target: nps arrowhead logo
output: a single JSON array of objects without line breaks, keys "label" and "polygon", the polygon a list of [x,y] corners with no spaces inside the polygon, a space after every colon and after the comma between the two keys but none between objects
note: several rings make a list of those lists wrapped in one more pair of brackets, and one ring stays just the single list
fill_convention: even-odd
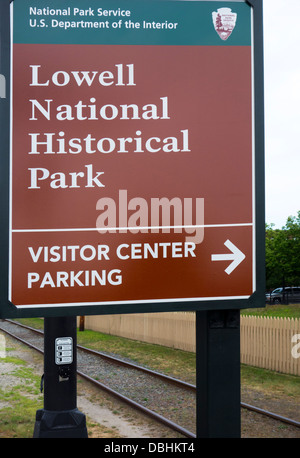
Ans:
[{"label": "nps arrowhead logo", "polygon": [[216,11],[212,13],[213,24],[216,31],[222,40],[227,40],[231,34],[235,27],[237,18],[237,13],[233,13],[230,8],[221,8]]}]

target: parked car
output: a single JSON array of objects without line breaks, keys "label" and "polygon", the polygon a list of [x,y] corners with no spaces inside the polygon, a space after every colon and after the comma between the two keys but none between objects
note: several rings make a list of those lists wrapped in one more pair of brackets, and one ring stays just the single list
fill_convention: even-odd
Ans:
[{"label": "parked car", "polygon": [[280,287],[275,289],[270,293],[266,293],[266,301],[270,302],[271,303],[280,303],[284,302],[295,303],[300,303],[300,287]]}]

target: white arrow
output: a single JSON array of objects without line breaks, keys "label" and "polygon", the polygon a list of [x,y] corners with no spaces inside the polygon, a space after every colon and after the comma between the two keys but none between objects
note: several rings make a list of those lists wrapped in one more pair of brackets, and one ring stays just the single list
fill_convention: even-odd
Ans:
[{"label": "white arrow", "polygon": [[225,269],[225,271],[229,276],[235,268],[246,258],[245,254],[240,251],[230,240],[227,240],[224,244],[231,252],[232,253],[224,254],[215,254],[211,255],[211,260],[214,261],[221,261],[232,260],[232,261],[229,266]]}]

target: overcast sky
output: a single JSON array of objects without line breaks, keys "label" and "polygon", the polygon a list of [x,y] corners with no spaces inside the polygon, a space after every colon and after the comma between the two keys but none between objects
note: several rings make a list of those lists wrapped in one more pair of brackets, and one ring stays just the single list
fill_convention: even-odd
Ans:
[{"label": "overcast sky", "polygon": [[300,24],[300,0],[264,0],[264,37],[265,75],[265,136],[266,170],[266,223],[273,223],[279,228],[285,225],[288,215],[296,216],[300,208]]}]

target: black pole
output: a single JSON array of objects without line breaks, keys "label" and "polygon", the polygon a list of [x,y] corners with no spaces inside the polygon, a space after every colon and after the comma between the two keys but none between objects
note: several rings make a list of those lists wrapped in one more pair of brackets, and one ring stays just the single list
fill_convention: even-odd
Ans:
[{"label": "black pole", "polygon": [[77,336],[76,317],[50,317],[44,319],[44,408],[37,411],[33,438],[81,438],[88,437],[87,432],[85,415],[80,412],[77,408],[77,354],[76,350],[77,340]]},{"label": "black pole", "polygon": [[196,437],[201,438],[239,438],[241,429],[240,408],[240,331],[239,310],[224,310],[219,311],[196,311],[196,367],[197,373],[196,377],[197,393],[197,430]]}]

